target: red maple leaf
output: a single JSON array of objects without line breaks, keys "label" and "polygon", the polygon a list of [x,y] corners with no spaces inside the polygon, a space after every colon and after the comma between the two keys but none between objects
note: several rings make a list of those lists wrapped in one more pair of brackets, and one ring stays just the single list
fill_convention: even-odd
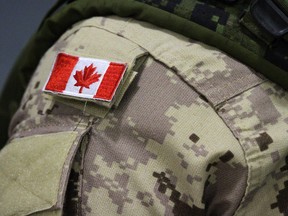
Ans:
[{"label": "red maple leaf", "polygon": [[92,63],[89,67],[85,66],[84,71],[82,70],[76,71],[76,74],[73,76],[77,82],[76,83],[74,86],[80,86],[79,93],[82,93],[83,87],[87,88],[89,89],[91,84],[92,84],[98,81],[101,76],[101,74],[98,74],[96,71],[95,73],[93,72],[97,69],[96,68],[95,66],[94,68]]}]

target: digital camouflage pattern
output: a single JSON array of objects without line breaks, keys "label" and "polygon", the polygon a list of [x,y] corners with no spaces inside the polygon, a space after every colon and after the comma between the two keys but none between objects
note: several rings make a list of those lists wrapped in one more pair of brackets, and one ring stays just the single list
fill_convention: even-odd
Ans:
[{"label": "digital camouflage pattern", "polygon": [[[288,130],[288,93],[277,85],[264,79],[247,67],[218,50],[156,26],[129,18],[109,17],[95,17],[76,24],[68,31],[50,48],[42,58],[25,93],[20,106],[11,123],[10,130],[10,142],[0,153],[0,175],[6,178],[0,178],[0,211],[2,215],[96,215],[242,215],[288,215],[288,150],[287,146]],[[59,51],[88,56],[95,56],[105,58],[129,58],[134,55],[135,62],[143,63],[132,68],[137,74],[117,106],[105,111],[98,106],[68,99],[61,99],[43,94],[41,90],[46,81],[55,58]],[[9,173],[2,167],[14,161],[13,156],[19,154],[19,145],[26,146],[27,140],[38,145],[30,145],[22,160],[27,166],[27,178],[16,177],[18,172],[17,166],[10,167]],[[62,152],[69,147],[68,155],[58,154],[57,159],[43,165],[41,156],[34,156],[39,150],[53,144],[54,151]],[[53,167],[58,161],[65,161],[55,175],[48,175],[46,166]],[[13,184],[24,190],[16,199],[7,195],[15,192]],[[30,196],[25,196],[30,192],[42,200],[37,206]],[[66,145],[57,144],[61,136],[68,136],[62,140]],[[147,56],[146,62],[136,60],[143,55]],[[42,174],[41,182],[35,178],[35,173]],[[48,190],[45,182],[52,183]],[[28,181],[33,181],[34,185],[26,185]],[[34,160],[26,162],[30,156]],[[39,142],[39,137],[46,142]]]},{"label": "digital camouflage pattern", "polygon": [[[249,5],[256,1],[246,0],[239,0],[232,4],[226,4],[231,0],[223,0],[219,1],[211,0],[200,1],[184,0],[107,0],[103,1],[77,0],[70,1],[66,0],[58,0],[54,7],[50,10],[37,31],[33,36],[19,57],[12,70],[9,78],[0,97],[0,129],[3,133],[0,137],[0,149],[4,146],[7,140],[7,129],[11,118],[16,111],[25,90],[31,77],[44,53],[67,31],[77,22],[81,21],[97,16],[104,16],[115,15],[123,17],[132,17],[178,33],[194,40],[197,40],[217,48],[232,56],[234,58],[251,67],[272,81],[275,82],[287,90],[288,86],[287,59],[287,34],[280,37],[276,37],[267,32],[256,22],[249,9]],[[276,5],[287,15],[287,0],[267,1]],[[234,89],[242,85],[238,84]],[[82,105],[78,103],[78,108]],[[106,112],[102,109],[102,114]],[[278,26],[277,22],[273,25]],[[267,18],[264,14],[262,17]]]},{"label": "digital camouflage pattern", "polygon": [[[254,1],[244,0],[236,1],[232,4],[225,3],[225,1],[210,0],[206,1],[196,1],[178,0],[174,1],[160,0],[136,0],[142,2],[169,12],[194,22],[209,29],[218,33],[231,41],[235,42],[258,55],[262,56],[266,59],[284,70],[288,70],[287,52],[288,48],[288,36],[279,41],[263,29],[252,16],[249,10],[250,5]],[[285,5],[285,1],[281,4]],[[264,42],[265,46],[262,46]]]}]

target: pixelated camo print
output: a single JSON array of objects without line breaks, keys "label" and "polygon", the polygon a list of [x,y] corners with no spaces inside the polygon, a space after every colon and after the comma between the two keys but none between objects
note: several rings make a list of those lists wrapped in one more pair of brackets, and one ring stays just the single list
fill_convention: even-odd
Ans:
[{"label": "pixelated camo print", "polygon": [[[13,119],[10,130],[12,138],[69,130],[81,130],[91,125],[90,132],[84,137],[73,161],[63,209],[64,215],[191,215],[195,216],[214,215],[223,216],[288,215],[288,150],[287,146],[288,134],[288,93],[274,84],[259,77],[250,69],[217,50],[151,25],[129,19],[109,18],[99,17],[80,23],[64,34],[54,46],[45,54],[33,77],[22,101],[22,105]],[[43,95],[40,90],[45,82],[56,53],[60,50],[71,49],[82,54],[97,50],[89,40],[90,46],[86,46],[84,37],[80,37],[82,29],[81,24],[87,33],[91,30],[91,37],[98,37],[102,44],[110,42],[100,35],[105,31],[124,40],[129,41],[129,46],[134,47],[137,52],[141,50],[150,54],[147,60],[138,71],[137,75],[117,108],[111,109],[105,117],[101,118],[86,114],[82,110],[60,103],[50,96]],[[79,37],[74,36],[75,28]],[[53,210],[50,215],[59,213]],[[234,80],[237,87],[231,85]],[[148,43],[152,36],[154,40]],[[173,49],[172,44],[178,44]]]},{"label": "pixelated camo print", "polygon": [[[172,72],[160,63],[150,58],[138,79],[130,89],[122,105],[93,127],[91,139],[85,156],[82,198],[82,215],[99,215],[104,211],[109,215],[134,215],[135,211],[140,215],[205,215],[205,212],[216,212],[220,215],[231,215],[240,203],[245,191],[247,176],[247,168],[241,147],[230,131],[210,106],[196,93]],[[224,199],[227,192],[231,197],[225,210],[217,206],[225,203]]]},{"label": "pixelated camo print", "polygon": [[[220,109],[220,114],[239,140],[243,147],[249,167],[249,185],[246,192],[246,196],[238,212],[241,215],[248,215],[252,212],[271,212],[270,215],[276,215],[280,213],[285,216],[288,215],[288,150],[287,146],[288,120],[288,111],[287,107],[288,99],[288,93],[272,83],[266,82],[228,101]],[[254,205],[259,200],[261,200],[261,205]]]},{"label": "pixelated camo print", "polygon": [[145,3],[154,7],[156,7],[192,21],[202,26],[218,33],[224,36],[230,40],[239,43],[248,49],[253,52],[259,52],[262,56],[265,52],[265,49],[246,34],[241,30],[241,25],[239,25],[239,19],[248,8],[251,2],[250,0],[239,0],[235,3],[230,5],[223,2],[225,1],[214,1],[178,0],[174,1],[166,0],[137,0],[137,1]]},{"label": "pixelated camo print", "polygon": [[[213,31],[226,38],[228,43],[233,42],[262,57],[286,71],[288,70],[287,57],[287,52],[288,46],[287,41],[287,37],[283,37],[283,40],[279,40],[264,30],[254,19],[249,11],[250,5],[256,1],[246,0],[229,1],[221,0],[162,0],[135,0],[141,2],[168,12],[193,22],[205,28]],[[263,19],[266,19],[265,15],[263,15]],[[276,40],[278,44],[274,46]],[[281,10],[282,6],[278,9]]]}]

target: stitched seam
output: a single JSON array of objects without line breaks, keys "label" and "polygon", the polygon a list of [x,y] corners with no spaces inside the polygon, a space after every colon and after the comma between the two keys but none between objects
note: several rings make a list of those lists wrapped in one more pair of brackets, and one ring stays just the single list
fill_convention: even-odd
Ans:
[{"label": "stitched seam", "polygon": [[73,142],[67,154],[67,156],[63,164],[58,187],[57,197],[57,201],[56,205],[60,207],[63,205],[67,188],[69,177],[71,170],[72,164],[75,156],[80,145],[82,144],[84,136],[86,136],[88,131],[89,131],[89,128],[79,134],[78,132],[78,135]]},{"label": "stitched seam", "polygon": [[[162,59],[157,58],[154,54],[151,53],[151,51],[142,46],[138,43],[133,40],[134,39],[130,37],[128,38],[124,35],[121,36],[121,37],[126,39],[131,42],[137,45],[143,49],[147,52],[155,59],[163,64],[168,68],[169,68],[175,72],[183,81],[200,95],[204,96],[206,99],[206,96],[202,93],[192,84],[187,80],[185,78],[183,75],[179,74],[179,71],[178,71],[172,67],[172,69],[168,64],[167,66],[166,62]],[[209,104],[213,107],[215,107],[245,92],[246,91],[259,85],[266,81],[264,78],[263,80],[251,85],[229,97],[223,101],[220,102],[214,105],[209,100]],[[93,24],[86,24],[78,28],[78,30],[82,28],[88,27],[92,27],[100,29],[108,32],[112,34],[117,35],[117,33],[112,30],[110,30],[98,25],[98,24],[93,25]],[[132,20],[134,20],[135,19],[131,18],[125,21],[128,23]],[[159,28],[158,26],[157,28],[161,30],[160,26]],[[126,29],[124,28],[120,29],[122,30]],[[128,25],[124,26],[127,27]],[[162,29],[165,30],[167,29]]]}]

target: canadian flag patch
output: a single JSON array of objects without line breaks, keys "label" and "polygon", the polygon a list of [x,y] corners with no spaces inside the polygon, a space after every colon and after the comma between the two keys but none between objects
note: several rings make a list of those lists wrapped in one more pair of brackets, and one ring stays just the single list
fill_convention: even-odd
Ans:
[{"label": "canadian flag patch", "polygon": [[94,100],[98,100],[110,102],[113,98],[118,87],[124,75],[128,65],[125,63],[111,62],[106,60],[75,56],[64,53],[59,53],[57,57],[47,82],[43,89],[44,92],[60,95],[80,98]]}]

